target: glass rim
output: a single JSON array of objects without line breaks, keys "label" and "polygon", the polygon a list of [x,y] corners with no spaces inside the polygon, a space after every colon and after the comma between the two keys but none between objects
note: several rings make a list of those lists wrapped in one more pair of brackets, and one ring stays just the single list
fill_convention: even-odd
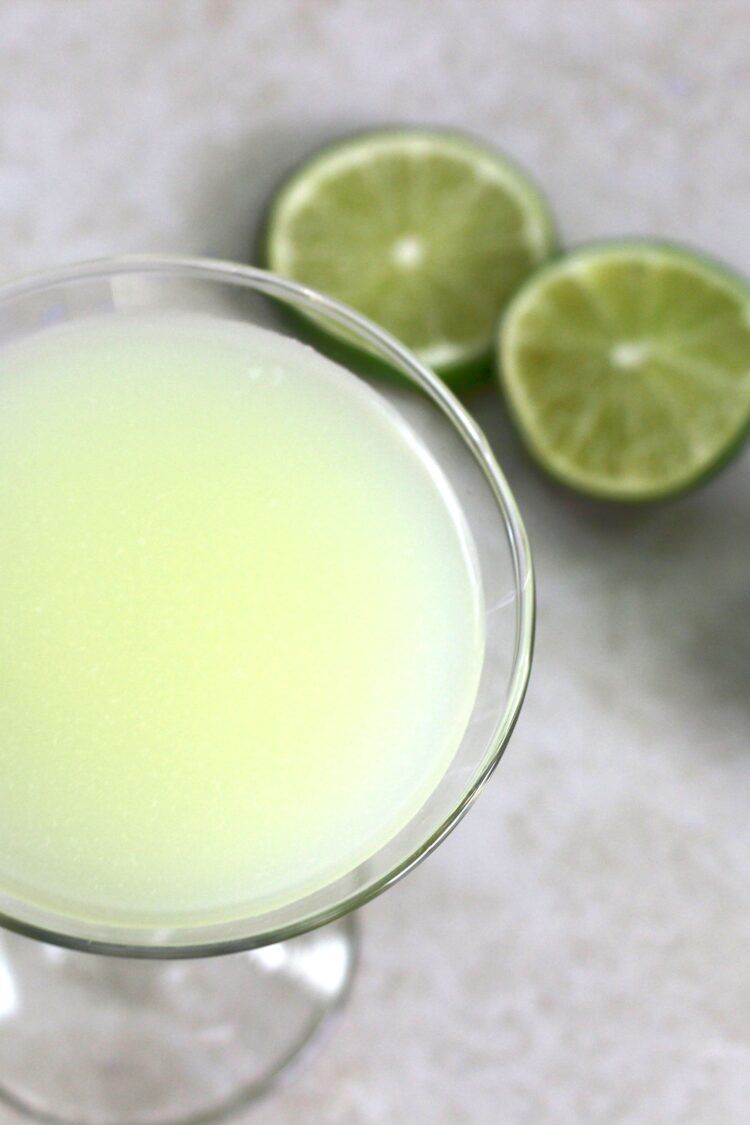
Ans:
[{"label": "glass rim", "polygon": [[[485,786],[503,754],[515,726],[525,696],[531,668],[535,621],[535,580],[528,538],[514,496],[482,430],[448,387],[392,335],[351,308],[304,285],[257,267],[214,258],[165,254],[128,254],[88,260],[32,273],[0,283],[0,305],[48,288],[84,280],[105,280],[119,275],[140,274],[220,283],[248,289],[301,306],[314,316],[330,319],[354,332],[408,375],[444,415],[475,458],[486,479],[503,519],[511,558],[516,606],[514,647],[505,706],[486,746],[483,765],[467,790],[428,837],[366,887],[355,889],[327,908],[314,910],[299,919],[246,937],[207,939],[185,944],[141,944],[129,939],[91,938],[13,916],[0,907],[0,926],[25,936],[70,949],[132,958],[163,959],[192,958],[233,953],[284,941],[334,921],[367,903],[399,880],[433,852],[461,820]],[[133,933],[132,925],[104,922],[102,928]],[[82,929],[91,924],[71,917]],[[143,936],[160,928],[152,926]]]}]

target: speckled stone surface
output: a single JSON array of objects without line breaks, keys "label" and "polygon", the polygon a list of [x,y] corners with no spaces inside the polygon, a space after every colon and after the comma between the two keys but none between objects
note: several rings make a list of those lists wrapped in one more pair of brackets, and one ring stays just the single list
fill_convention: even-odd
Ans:
[{"label": "speckled stone surface", "polygon": [[[539,630],[533,684],[514,740],[488,791],[456,833],[420,870],[364,911],[365,955],[352,1002],[325,1047],[286,1088],[236,1120],[261,1125],[739,1125],[750,1122],[750,691],[750,461],[747,456],[700,493],[657,511],[615,512],[576,500],[542,481],[523,458],[491,392],[470,401],[491,436],[528,521],[539,576]],[[0,6],[0,276],[109,252],[179,250],[243,258],[264,196],[285,169],[319,141],[371,122],[431,121],[468,127],[505,147],[536,174],[551,198],[568,242],[636,232],[690,240],[750,271],[750,13],[745,0],[378,0],[162,0],[5,0]],[[17,1118],[0,1108],[2,1125]]]}]

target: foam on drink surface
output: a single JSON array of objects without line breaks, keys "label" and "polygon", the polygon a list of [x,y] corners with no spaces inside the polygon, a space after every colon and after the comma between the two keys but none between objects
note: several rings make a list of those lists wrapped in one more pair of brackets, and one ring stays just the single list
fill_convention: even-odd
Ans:
[{"label": "foam on drink surface", "polygon": [[279,906],[340,876],[377,850],[413,816],[443,776],[457,749],[475,698],[483,647],[480,595],[468,530],[444,478],[419,441],[373,391],[345,371],[294,341],[252,326],[208,317],[174,314],[93,318],[44,330],[0,350],[0,889],[76,916],[167,925],[219,920]]}]

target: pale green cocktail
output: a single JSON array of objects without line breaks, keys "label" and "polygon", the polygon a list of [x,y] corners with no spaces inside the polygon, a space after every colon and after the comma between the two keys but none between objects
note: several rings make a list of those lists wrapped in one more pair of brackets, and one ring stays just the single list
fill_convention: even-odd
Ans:
[{"label": "pale green cocktail", "polygon": [[454,756],[474,704],[483,653],[482,606],[472,543],[460,509],[441,471],[415,436],[375,392],[307,347],[255,326],[188,314],[97,317],[43,330],[0,352],[0,776],[0,890],[80,918],[167,927],[225,920],[276,907],[330,883],[372,854],[409,821],[440,781]]}]

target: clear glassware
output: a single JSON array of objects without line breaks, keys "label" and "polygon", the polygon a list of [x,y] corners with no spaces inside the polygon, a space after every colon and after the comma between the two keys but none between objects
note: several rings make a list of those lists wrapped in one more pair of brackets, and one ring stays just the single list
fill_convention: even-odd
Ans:
[{"label": "clear glassware", "polygon": [[69,919],[0,890],[0,1072],[0,1094],[16,1108],[38,1119],[88,1125],[146,1124],[205,1121],[266,1091],[345,998],[356,963],[356,934],[350,913],[406,874],[444,839],[480,792],[506,747],[520,709],[530,670],[534,623],[533,575],[527,538],[513,497],[481,431],[448,389],[398,342],[354,312],[306,288],[254,268],[211,260],[142,256],[87,262],[0,286],[0,346],[51,323],[113,312],[202,311],[255,323],[310,341],[290,311],[337,323],[363,349],[401,374],[394,380],[373,372],[370,358],[353,350],[335,358],[372,385],[399,410],[439,461],[463,507],[477,547],[486,618],[486,652],[473,713],[453,763],[425,805],[395,837],[353,871],[315,893],[266,914],[182,929],[147,929]]}]

